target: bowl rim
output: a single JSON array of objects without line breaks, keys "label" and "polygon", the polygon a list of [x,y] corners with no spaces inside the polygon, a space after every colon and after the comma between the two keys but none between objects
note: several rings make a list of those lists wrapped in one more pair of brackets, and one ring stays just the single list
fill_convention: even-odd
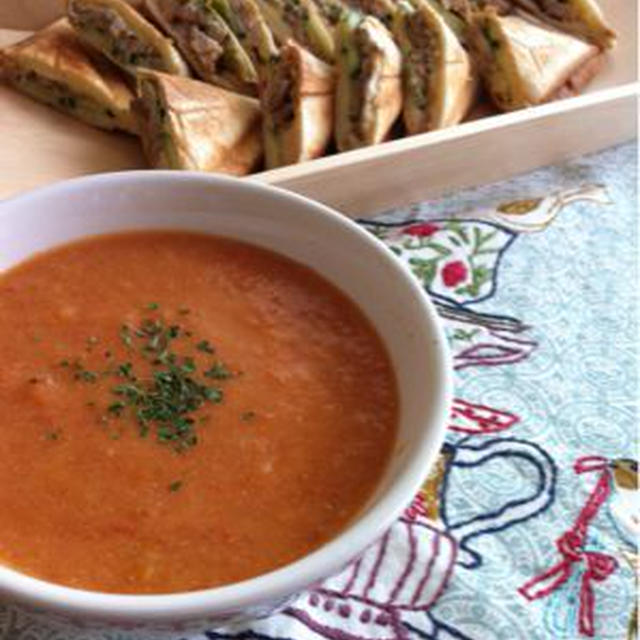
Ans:
[{"label": "bowl rim", "polygon": [[0,224],[7,205],[25,207],[32,201],[44,198],[59,198],[72,191],[111,184],[153,183],[171,181],[192,183],[194,188],[214,189],[218,186],[250,192],[257,198],[268,195],[306,209],[312,215],[330,217],[348,233],[375,249],[384,267],[393,271],[408,286],[408,295],[414,298],[428,323],[433,343],[434,369],[439,375],[436,399],[425,422],[429,425],[415,447],[413,455],[398,477],[375,504],[340,533],[317,549],[293,562],[271,571],[239,582],[195,591],[160,594],[116,594],[68,587],[30,576],[0,564],[0,591],[17,601],[69,615],[142,623],[175,621],[197,617],[213,617],[290,597],[344,568],[382,535],[403,512],[420,488],[433,464],[443,442],[452,399],[453,373],[451,358],[443,326],[433,304],[416,279],[386,247],[383,243],[343,214],[321,203],[282,188],[249,180],[189,171],[140,170],[97,174],[72,179],[37,188],[0,202]]}]

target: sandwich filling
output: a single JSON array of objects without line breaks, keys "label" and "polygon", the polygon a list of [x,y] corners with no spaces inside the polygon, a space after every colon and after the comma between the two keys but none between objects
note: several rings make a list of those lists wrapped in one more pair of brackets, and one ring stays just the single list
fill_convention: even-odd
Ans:
[{"label": "sandwich filling", "polygon": [[372,15],[380,20],[385,26],[390,27],[392,23],[396,8],[395,4],[393,0],[349,0],[350,5],[354,8],[368,15]]},{"label": "sandwich filling", "polygon": [[237,41],[222,18],[214,10],[198,0],[185,0],[187,1],[162,2],[164,16],[180,45],[186,49],[186,54],[204,79],[214,81],[217,76],[232,74],[247,83],[254,84],[257,80],[256,72],[248,56]]},{"label": "sandwich filling", "polygon": [[347,112],[352,136],[361,141],[368,140],[376,115],[377,108],[376,97],[378,87],[382,79],[382,58],[384,54],[365,28],[357,27],[354,31],[350,46],[346,52],[348,69],[350,77],[350,90],[348,94]]},{"label": "sandwich filling", "polygon": [[316,4],[325,19],[332,27],[336,26],[347,9],[341,0],[316,0]]},{"label": "sandwich filling", "polygon": [[513,60],[506,49],[502,40],[502,36],[495,24],[485,20],[474,35],[474,43],[482,66],[489,81],[492,97],[499,106],[506,107],[520,101],[521,97],[514,94],[515,88],[514,81],[517,75],[517,71]]},{"label": "sandwich filling", "polygon": [[250,56],[256,66],[267,63],[279,53],[270,30],[256,3],[252,0],[213,0],[214,7],[229,25],[233,32]]},{"label": "sandwich filling", "polygon": [[277,39],[282,43],[292,37],[322,60],[329,63],[333,62],[335,55],[335,49],[332,33],[320,10],[312,0],[260,0],[260,6],[262,11]]},{"label": "sandwich filling", "polygon": [[415,11],[405,15],[405,32],[408,45],[405,50],[405,86],[413,107],[426,112],[429,105],[435,66],[438,62],[437,58],[440,54],[438,38],[422,11]]},{"label": "sandwich filling", "polygon": [[117,114],[111,109],[99,104],[92,99],[73,91],[64,83],[47,77],[32,70],[27,70],[14,65],[6,69],[6,80],[24,93],[61,111],[75,116],[96,126],[107,129],[115,129],[120,128],[117,118]]},{"label": "sandwich filling", "polygon": [[153,166],[167,168],[180,168],[174,144],[169,130],[169,116],[161,97],[155,85],[150,80],[140,79],[139,84],[140,97],[135,103],[135,107],[139,112],[140,116],[141,135],[147,156],[152,160]]},{"label": "sandwich filling", "polygon": [[615,43],[616,34],[606,24],[598,7],[594,2],[587,0],[518,0],[518,4],[533,13],[541,16],[551,23],[575,33],[604,48],[609,48]]},{"label": "sandwich filling", "polygon": [[583,16],[576,6],[575,2],[569,2],[566,0],[520,0],[521,4],[526,4],[536,8],[551,18],[561,21],[569,21],[580,20]]},{"label": "sandwich filling", "polygon": [[179,168],[172,138],[168,130],[168,120],[169,116],[157,89],[151,81],[143,80],[139,82],[140,98],[136,104],[143,116],[140,120],[142,129],[141,134],[148,156],[153,159],[153,165],[157,167]]},{"label": "sandwich filling", "polygon": [[77,2],[70,4],[69,15],[72,24],[90,39],[98,42],[102,50],[121,66],[141,66],[156,69],[164,69],[165,65],[162,58],[154,47],[142,41],[135,32],[116,11],[106,6],[84,5]]},{"label": "sandwich filling", "polygon": [[[286,164],[285,159],[286,152],[283,146],[287,142],[282,139],[291,131],[297,116],[296,110],[298,85],[297,78],[297,68],[292,64],[287,64],[285,60],[281,60],[270,69],[268,80],[265,84],[261,100],[263,111],[264,149],[268,167],[280,166]],[[293,148],[287,150],[293,152]]]},{"label": "sandwich filling", "polygon": [[269,81],[266,85],[262,101],[272,132],[276,134],[290,125],[295,118],[295,111],[297,83],[297,68],[291,60],[284,59],[274,66],[270,72]]}]

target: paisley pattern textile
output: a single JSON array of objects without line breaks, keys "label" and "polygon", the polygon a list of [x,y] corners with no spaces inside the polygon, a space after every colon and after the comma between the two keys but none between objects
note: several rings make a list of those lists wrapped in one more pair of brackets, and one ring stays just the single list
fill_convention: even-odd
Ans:
[{"label": "paisley pattern textile", "polygon": [[[638,220],[636,147],[627,145],[505,182],[466,191],[360,222],[392,250],[432,297],[445,324],[456,368],[456,395],[444,448],[426,483],[399,521],[353,564],[271,616],[187,636],[175,633],[175,640],[531,640],[596,638],[623,640],[636,637],[637,539],[640,528],[637,469],[638,380]],[[0,605],[0,640],[154,640],[147,635],[92,632],[77,633],[33,619],[9,605]]]}]

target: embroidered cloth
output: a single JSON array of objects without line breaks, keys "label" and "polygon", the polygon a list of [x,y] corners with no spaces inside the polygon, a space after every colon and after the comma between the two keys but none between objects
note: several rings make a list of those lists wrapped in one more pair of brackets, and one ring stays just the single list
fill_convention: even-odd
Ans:
[{"label": "embroidered cloth", "polygon": [[[270,640],[533,640],[594,638],[619,640],[636,638],[637,543],[640,521],[637,486],[638,366],[638,219],[636,146],[625,145],[560,166],[549,167],[513,180],[468,190],[360,222],[408,265],[437,305],[452,347],[455,370],[455,398],[447,438],[435,469],[401,519],[354,564],[268,618],[175,640],[263,639]],[[0,603],[0,639],[9,640],[71,640],[68,630],[55,630]],[[131,636],[84,632],[72,640],[125,640]]]}]

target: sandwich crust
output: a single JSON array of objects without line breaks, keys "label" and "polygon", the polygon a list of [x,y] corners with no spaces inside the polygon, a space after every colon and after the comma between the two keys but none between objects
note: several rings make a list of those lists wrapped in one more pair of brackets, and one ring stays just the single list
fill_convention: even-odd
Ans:
[{"label": "sandwich crust", "polygon": [[106,129],[119,129],[132,133],[137,133],[137,126],[130,107],[133,95],[121,72],[107,60],[100,57],[79,39],[66,18],[62,18],[24,40],[0,51],[0,75],[12,86],[38,100],[95,126]]},{"label": "sandwich crust", "polygon": [[266,166],[270,168],[292,164],[321,156],[330,142],[333,128],[333,120],[335,77],[333,68],[314,56],[291,39],[281,49],[280,59],[274,62],[267,75],[261,98],[263,113],[263,125]]},{"label": "sandwich crust", "polygon": [[367,15],[355,24],[350,23],[351,18],[342,21],[338,29],[338,47],[339,53],[335,119],[336,140],[339,151],[344,151],[381,142],[387,137],[402,108],[403,99],[401,73],[402,63],[401,54],[388,31],[378,19]]},{"label": "sandwich crust", "polygon": [[145,154],[153,167],[219,172],[235,175],[246,175],[255,167],[262,154],[262,144],[260,132],[261,114],[257,100],[195,80],[148,70],[140,70],[138,74],[138,97],[134,106],[140,120],[141,137]]},{"label": "sandwich crust", "polygon": [[550,28],[546,28],[515,15],[499,16],[494,12],[488,10],[475,15],[471,24],[469,41],[479,63],[487,91],[496,105],[503,110],[510,110],[538,104],[551,100],[560,92],[571,87],[574,91],[584,85],[584,81],[578,84],[571,81],[579,76],[582,69],[587,63],[595,71],[585,78],[590,79],[599,68],[599,64],[592,61],[600,56],[599,48],[582,40]]},{"label": "sandwich crust", "polygon": [[429,4],[421,2],[414,8],[401,4],[394,19],[394,33],[404,55],[403,76],[405,96],[403,110],[404,123],[409,135],[450,126],[461,121],[469,110],[476,93],[477,80],[468,55],[456,36],[443,19]]}]

